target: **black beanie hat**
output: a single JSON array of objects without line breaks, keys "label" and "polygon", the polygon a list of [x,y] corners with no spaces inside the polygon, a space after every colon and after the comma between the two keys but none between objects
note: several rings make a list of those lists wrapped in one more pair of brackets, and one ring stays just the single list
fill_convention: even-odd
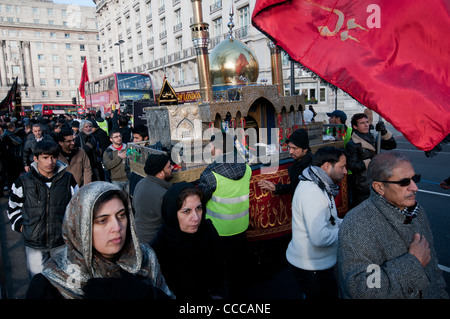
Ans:
[{"label": "black beanie hat", "polygon": [[287,139],[287,143],[291,142],[298,147],[304,149],[308,149],[309,147],[309,140],[307,131],[304,129],[298,129],[292,133]]},{"label": "black beanie hat", "polygon": [[147,175],[156,176],[159,172],[163,170],[167,163],[170,159],[168,155],[162,154],[157,154],[149,153],[145,163],[144,170]]}]

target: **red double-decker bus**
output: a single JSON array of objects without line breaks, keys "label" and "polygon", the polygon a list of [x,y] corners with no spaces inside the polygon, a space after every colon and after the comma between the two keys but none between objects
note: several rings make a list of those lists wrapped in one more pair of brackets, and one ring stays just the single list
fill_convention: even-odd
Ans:
[{"label": "red double-decker bus", "polygon": [[155,102],[155,96],[153,84],[149,74],[139,73],[113,73],[113,74],[91,81],[85,83],[85,104],[88,111],[94,113],[100,110],[103,114],[108,113],[112,114],[113,109],[118,109],[122,112],[132,112],[133,101],[144,101]]},{"label": "red double-decker bus", "polygon": [[64,114],[75,114],[79,108],[83,108],[83,106],[81,105],[67,104],[45,103],[41,103],[43,104],[34,104],[33,107],[33,114],[37,115],[46,116],[50,116]]}]

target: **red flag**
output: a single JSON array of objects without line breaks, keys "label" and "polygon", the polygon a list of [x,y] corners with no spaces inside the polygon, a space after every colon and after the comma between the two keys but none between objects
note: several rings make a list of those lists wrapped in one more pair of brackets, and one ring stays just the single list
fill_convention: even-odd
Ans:
[{"label": "red flag", "polygon": [[87,66],[87,62],[85,59],[84,64],[82,70],[81,78],[79,88],[80,94],[83,99],[85,99],[85,82],[89,81]]},{"label": "red flag", "polygon": [[447,33],[450,28],[450,2],[446,0],[357,0],[257,0],[252,17],[253,25],[271,38],[293,58],[325,80],[346,92],[361,103],[381,115],[418,148],[425,151],[430,150],[447,136],[450,132],[450,38]]}]

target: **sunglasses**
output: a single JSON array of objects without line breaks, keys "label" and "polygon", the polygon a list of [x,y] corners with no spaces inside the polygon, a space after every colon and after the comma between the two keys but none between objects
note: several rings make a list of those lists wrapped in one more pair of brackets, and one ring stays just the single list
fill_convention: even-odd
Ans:
[{"label": "sunglasses", "polygon": [[416,183],[420,182],[421,178],[421,175],[416,174],[411,178],[405,178],[399,181],[379,181],[385,183],[399,184],[401,187],[405,187],[410,185],[411,181],[411,180],[415,182]]}]

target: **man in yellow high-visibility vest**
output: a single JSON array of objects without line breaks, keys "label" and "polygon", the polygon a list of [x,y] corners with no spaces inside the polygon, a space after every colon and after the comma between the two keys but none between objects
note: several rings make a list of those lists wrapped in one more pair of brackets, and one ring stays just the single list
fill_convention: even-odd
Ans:
[{"label": "man in yellow high-visibility vest", "polygon": [[199,186],[204,193],[206,204],[206,218],[211,219],[220,236],[223,249],[226,269],[228,296],[232,298],[242,297],[245,290],[245,281],[248,261],[246,234],[249,222],[249,200],[251,169],[237,152],[234,146],[234,136],[223,134],[212,140],[212,154],[215,158],[214,162],[207,166],[201,175]]}]

